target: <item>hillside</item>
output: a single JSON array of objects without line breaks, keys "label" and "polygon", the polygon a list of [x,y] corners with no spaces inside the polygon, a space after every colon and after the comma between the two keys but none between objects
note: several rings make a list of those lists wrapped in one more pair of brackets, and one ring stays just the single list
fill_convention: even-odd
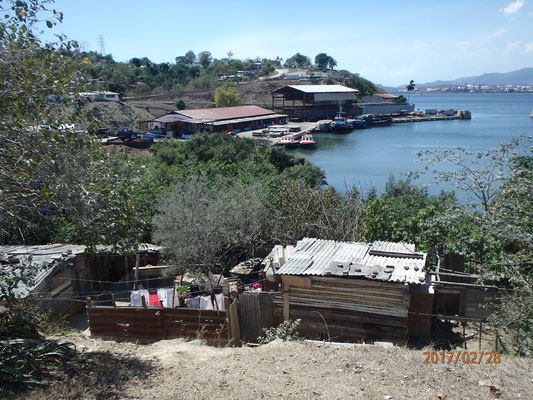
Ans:
[{"label": "hillside", "polygon": [[255,348],[215,348],[202,345],[190,345],[179,339],[162,341],[147,345],[98,340],[74,334],[65,338],[87,351],[84,364],[66,380],[48,388],[40,389],[24,395],[24,399],[37,400],[68,398],[101,399],[105,398],[124,399],[240,399],[389,399],[393,400],[406,399],[526,399],[533,391],[533,380],[530,372],[533,367],[532,359],[503,356],[501,364],[462,365],[424,364],[426,349],[414,350],[399,347],[385,348],[370,346],[339,348],[301,342],[272,343]]},{"label": "hillside", "polygon": [[[177,99],[183,99],[188,109],[215,107],[214,98],[215,88],[199,90],[178,92],[168,94],[125,98],[124,102],[119,103],[105,102],[96,102],[87,104],[86,109],[90,111],[106,125],[113,129],[122,128],[131,128],[136,129],[139,122],[148,120],[176,110],[175,104]],[[250,104],[268,108],[271,108],[271,95],[272,91],[286,85],[296,84],[300,81],[286,80],[278,81],[257,81],[235,84],[236,91],[241,95],[243,104]]]},{"label": "hillside", "polygon": [[[417,88],[438,87],[442,86],[474,84],[475,85],[486,85],[490,86],[503,85],[533,85],[533,69],[531,67],[505,73],[486,73],[478,76],[462,77],[452,80],[442,80],[431,82],[417,84]],[[404,89],[406,86],[398,86],[397,89]]]}]

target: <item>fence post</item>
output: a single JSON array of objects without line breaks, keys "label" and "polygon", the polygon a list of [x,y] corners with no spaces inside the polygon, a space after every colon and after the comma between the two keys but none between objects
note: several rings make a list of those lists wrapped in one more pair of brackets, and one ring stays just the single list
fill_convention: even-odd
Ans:
[{"label": "fence post", "polygon": [[240,334],[237,304],[237,302],[235,299],[232,304],[228,308],[227,315],[229,319],[229,323],[231,336],[234,342],[234,345],[237,346],[240,344]]},{"label": "fence post", "polygon": [[111,302],[113,307],[116,307],[115,295],[113,292],[111,295]]},{"label": "fence post", "polygon": [[141,296],[141,306],[145,308],[146,308],[146,301],[145,296]]}]

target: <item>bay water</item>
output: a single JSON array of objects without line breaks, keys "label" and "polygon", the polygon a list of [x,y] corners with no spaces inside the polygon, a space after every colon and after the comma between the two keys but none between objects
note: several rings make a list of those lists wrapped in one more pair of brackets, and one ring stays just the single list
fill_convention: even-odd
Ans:
[{"label": "bay water", "polygon": [[[415,104],[415,108],[424,111],[431,108],[438,109],[471,110],[472,120],[434,121],[396,124],[386,127],[356,130],[348,134],[317,133],[313,135],[318,147],[313,150],[294,150],[295,154],[302,155],[325,171],[327,183],[342,191],[354,185],[364,191],[374,187],[378,192],[382,192],[391,173],[398,179],[403,178],[411,170],[422,170],[426,164],[418,159],[417,153],[425,149],[465,147],[476,152],[493,148],[515,136],[522,134],[533,136],[533,120],[530,116],[533,109],[533,93],[419,93],[411,95],[410,102]],[[451,190],[450,184],[431,184],[428,189],[430,193],[438,193],[441,189]],[[413,183],[428,183],[432,180],[431,176],[425,175]],[[460,198],[465,195],[458,193]]]}]

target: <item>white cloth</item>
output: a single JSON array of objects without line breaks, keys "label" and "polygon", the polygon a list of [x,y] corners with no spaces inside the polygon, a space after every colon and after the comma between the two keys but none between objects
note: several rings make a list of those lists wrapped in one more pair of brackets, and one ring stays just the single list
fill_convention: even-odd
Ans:
[{"label": "white cloth", "polygon": [[220,294],[215,294],[215,298],[216,304],[213,303],[211,296],[200,296],[200,309],[203,310],[217,310],[217,305],[219,311],[224,311],[224,297],[223,293],[218,293]]},{"label": "white cloth", "polygon": [[145,302],[148,303],[149,298],[149,294],[148,290],[135,290],[137,291],[132,291],[130,295],[130,302],[131,306],[135,306],[139,307],[142,305],[141,298],[143,295],[145,298]]},{"label": "white cloth", "polygon": [[190,299],[189,300],[189,305],[188,307],[192,309],[199,309],[200,307],[200,299],[199,297],[195,297]]}]

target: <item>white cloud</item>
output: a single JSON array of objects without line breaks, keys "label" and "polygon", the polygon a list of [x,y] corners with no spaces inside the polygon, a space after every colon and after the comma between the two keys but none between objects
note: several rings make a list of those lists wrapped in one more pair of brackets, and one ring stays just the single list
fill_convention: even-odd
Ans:
[{"label": "white cloud", "polygon": [[508,5],[507,7],[503,9],[503,13],[506,15],[510,15],[514,14],[518,11],[524,6],[525,2],[522,0],[516,0]]},{"label": "white cloud", "polygon": [[494,32],[489,36],[493,38],[502,36],[503,35],[507,32],[507,29],[501,29],[499,30]]},{"label": "white cloud", "polygon": [[509,42],[507,45],[505,49],[505,53],[511,52],[512,51],[516,49],[522,42],[523,41],[517,40],[519,41]]},{"label": "white cloud", "polygon": [[524,45],[524,49],[526,53],[533,53],[533,42],[529,42]]}]

